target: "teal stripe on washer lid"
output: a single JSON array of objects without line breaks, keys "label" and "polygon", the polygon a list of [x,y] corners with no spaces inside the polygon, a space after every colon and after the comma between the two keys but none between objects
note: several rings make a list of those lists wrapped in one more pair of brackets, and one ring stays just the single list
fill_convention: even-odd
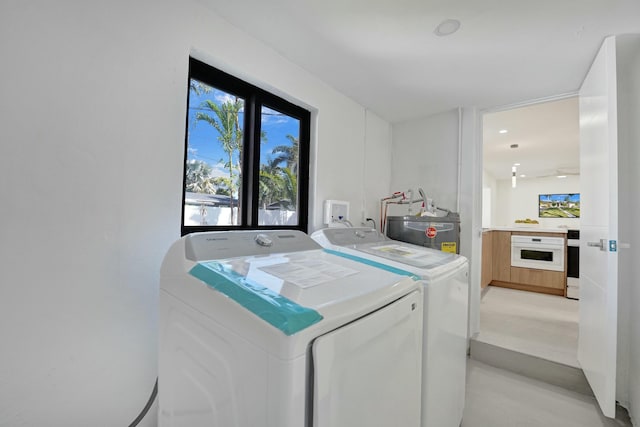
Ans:
[{"label": "teal stripe on washer lid", "polygon": [[370,259],[357,256],[351,254],[345,253],[330,249],[324,249],[324,251],[329,254],[338,256],[355,261],[371,266],[387,271],[397,274],[410,277],[417,281],[422,280],[419,276],[409,271],[398,268],[379,262]]},{"label": "teal stripe on washer lid", "polygon": [[197,263],[188,273],[194,277],[202,281],[210,287],[230,298],[271,325],[279,329],[287,335],[292,335],[322,320],[322,315],[312,309],[301,306],[281,295],[259,284],[249,280],[245,277],[227,268],[223,264],[211,261]]}]

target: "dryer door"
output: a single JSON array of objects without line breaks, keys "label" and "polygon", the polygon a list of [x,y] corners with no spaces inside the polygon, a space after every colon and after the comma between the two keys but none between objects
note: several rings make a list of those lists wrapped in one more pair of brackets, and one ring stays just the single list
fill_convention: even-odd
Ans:
[{"label": "dryer door", "polygon": [[316,339],[312,345],[314,386],[313,405],[313,427],[351,427],[355,426],[382,427],[394,426],[419,427],[421,411],[421,371],[423,300],[421,291],[415,291],[393,303],[341,328]]}]

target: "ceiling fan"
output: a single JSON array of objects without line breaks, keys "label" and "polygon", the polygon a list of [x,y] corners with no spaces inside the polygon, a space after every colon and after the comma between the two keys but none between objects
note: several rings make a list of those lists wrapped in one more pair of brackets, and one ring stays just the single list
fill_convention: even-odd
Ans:
[{"label": "ceiling fan", "polygon": [[537,178],[556,177],[560,178],[562,177],[571,176],[575,176],[580,175],[580,173],[579,168],[558,168],[549,173],[544,174],[536,176]]}]

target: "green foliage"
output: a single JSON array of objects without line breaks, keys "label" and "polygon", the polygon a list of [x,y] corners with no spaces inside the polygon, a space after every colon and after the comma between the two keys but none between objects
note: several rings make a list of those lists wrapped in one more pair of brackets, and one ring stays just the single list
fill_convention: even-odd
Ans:
[{"label": "green foliage", "polygon": [[273,203],[280,202],[284,202],[292,207],[296,207],[298,190],[297,179],[297,171],[299,147],[298,139],[288,134],[287,138],[291,141],[291,145],[281,145],[274,148],[273,152],[277,157],[268,160],[266,164],[261,165],[259,181],[259,204],[264,208]]},{"label": "green foliage", "polygon": [[262,208],[266,208],[270,204],[279,200],[282,192],[281,189],[283,186],[280,169],[271,161],[266,164],[261,165],[259,180],[259,196],[258,200],[259,204]]},{"label": "green foliage", "polygon": [[193,92],[198,95],[201,95],[206,93],[210,93],[212,89],[211,87],[199,81],[194,79],[190,79],[189,90]]},{"label": "green foliage", "polygon": [[226,195],[232,197],[232,191],[233,185],[228,177],[217,177],[212,179],[216,187],[216,194],[221,195]]},{"label": "green foliage", "polygon": [[277,155],[274,161],[276,164],[285,163],[286,167],[290,169],[293,173],[297,173],[297,169],[299,160],[299,140],[290,134],[286,136],[291,143],[291,145],[280,145],[273,148],[273,153]]},{"label": "green foliage", "polygon": [[[195,118],[197,122],[203,121],[213,127],[218,133],[217,140],[221,145],[227,156],[224,162],[225,167],[228,171],[228,177],[223,178],[216,178],[214,183],[220,186],[218,190],[218,194],[227,194],[233,197],[237,192],[239,188],[239,184],[238,180],[241,175],[242,153],[242,131],[239,121],[239,114],[243,106],[242,100],[235,98],[233,101],[229,100],[219,105],[210,99],[203,101],[201,108],[209,111],[197,112]],[[231,201],[231,208],[233,208],[233,201]],[[231,221],[233,222],[233,210]]]},{"label": "green foliage", "polygon": [[186,191],[198,193],[215,194],[216,190],[215,185],[215,178],[211,177],[212,167],[205,162],[198,160],[193,160],[186,163]]}]

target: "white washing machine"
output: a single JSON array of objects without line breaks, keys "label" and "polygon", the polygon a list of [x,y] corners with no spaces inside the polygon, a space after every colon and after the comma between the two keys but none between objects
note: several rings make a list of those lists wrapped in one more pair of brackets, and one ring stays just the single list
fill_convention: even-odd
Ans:
[{"label": "white washing machine", "polygon": [[423,304],[422,287],[408,272],[391,272],[381,266],[369,265],[328,253],[301,231],[234,231],[190,234],[173,244],[162,263],[160,286],[159,337],[159,426],[164,427],[286,427],[420,426]]},{"label": "white washing machine", "polygon": [[422,427],[458,427],[462,420],[465,398],[468,324],[468,296],[469,284],[467,259],[461,256],[390,239],[374,229],[366,228],[332,228],[318,230],[310,236],[329,251],[337,251],[355,259],[363,259],[386,264],[391,270],[398,269],[411,272],[420,278],[424,286],[424,322],[422,384]]}]

